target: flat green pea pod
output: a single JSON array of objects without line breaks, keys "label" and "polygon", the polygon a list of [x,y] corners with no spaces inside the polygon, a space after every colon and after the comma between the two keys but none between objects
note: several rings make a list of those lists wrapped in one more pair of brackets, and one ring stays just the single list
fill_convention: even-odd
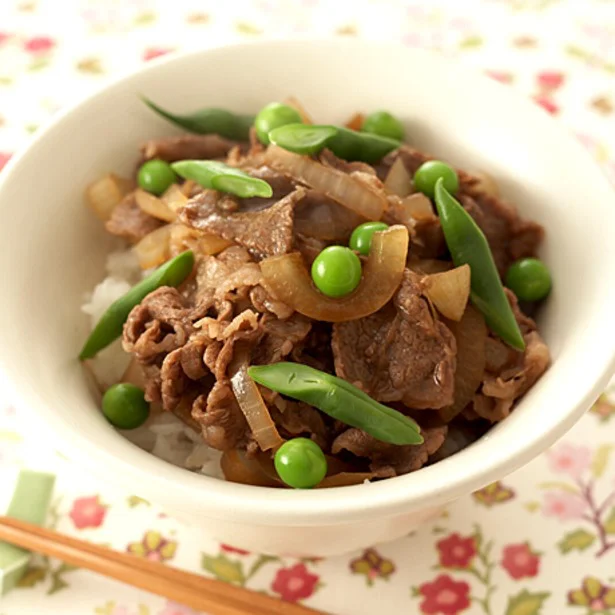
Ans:
[{"label": "flat green pea pod", "polygon": [[190,132],[200,134],[217,134],[232,140],[245,141],[249,140],[250,129],[254,122],[254,115],[237,114],[224,109],[216,108],[205,108],[186,115],[174,114],[162,108],[142,95],[143,102],[156,113],[178,126]]},{"label": "flat green pea pod", "polygon": [[302,364],[287,362],[281,362],[269,365],[248,367],[248,375],[258,383],[272,390],[312,405],[333,418],[351,426],[359,428],[381,441],[398,445],[417,445],[423,442],[419,427],[412,419],[393,409],[381,404],[356,387],[342,379]]},{"label": "flat green pea pod", "polygon": [[374,163],[380,160],[391,151],[399,147],[400,142],[390,138],[368,133],[354,131],[344,127],[328,125],[310,125],[294,123],[282,126],[273,130],[269,134],[270,142],[289,151],[300,154],[309,155],[316,154],[326,147],[330,149],[336,156],[345,160]]},{"label": "flat green pea pod", "polygon": [[79,359],[83,360],[91,358],[110,344],[122,334],[123,326],[126,321],[131,310],[137,305],[150,293],[162,286],[168,286],[177,287],[191,274],[194,264],[194,253],[189,250],[178,255],[161,266],[127,292],[126,294],[115,301],[102,316],[82,348]]},{"label": "flat green pea pod", "polygon": [[172,169],[183,178],[195,181],[203,187],[233,194],[241,198],[261,197],[268,198],[274,194],[270,185],[265,181],[251,176],[238,169],[215,160],[184,160],[171,164]]},{"label": "flat green pea pod", "polygon": [[525,350],[525,343],[500,279],[489,245],[483,233],[473,219],[443,185],[443,178],[438,178],[435,188],[435,202],[446,242],[456,267],[468,263],[471,271],[471,300],[478,310],[482,313],[489,328],[504,341],[514,348],[521,351]]}]

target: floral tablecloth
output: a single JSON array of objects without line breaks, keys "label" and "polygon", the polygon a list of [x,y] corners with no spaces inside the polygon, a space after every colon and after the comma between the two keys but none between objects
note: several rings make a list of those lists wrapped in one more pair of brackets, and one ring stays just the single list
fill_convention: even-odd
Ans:
[{"label": "floral tablecloth", "polygon": [[[558,445],[524,469],[450,506],[441,518],[400,541],[333,559],[297,561],[250,553],[233,546],[202,542],[192,537],[192,531],[142,499],[98,483],[51,451],[36,450],[28,439],[18,410],[0,396],[0,493],[9,483],[1,477],[25,464],[51,468],[59,474],[50,523],[62,532],[268,593],[337,614],[408,613],[509,615],[615,613],[615,396],[605,392],[582,421]],[[165,53],[263,37],[324,36],[380,39],[440,50],[527,94],[576,134],[615,182],[615,2],[607,0],[429,0],[236,0],[232,2],[137,0],[2,0],[0,7],[0,168],[62,106],[108,79]],[[0,615],[192,615],[192,610],[49,559],[35,559],[19,588],[0,600]]]}]

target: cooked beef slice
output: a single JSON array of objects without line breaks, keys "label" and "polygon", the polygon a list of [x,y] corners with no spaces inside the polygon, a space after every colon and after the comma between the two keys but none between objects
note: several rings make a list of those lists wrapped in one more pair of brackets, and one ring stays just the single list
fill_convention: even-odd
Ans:
[{"label": "cooked beef slice", "polygon": [[[484,232],[492,250],[499,271],[502,276],[513,261],[523,257],[535,256],[544,235],[544,229],[539,224],[522,219],[512,205],[481,191],[479,183],[479,179],[463,171],[458,170],[460,185],[458,197],[464,207]],[[412,177],[420,165],[432,157],[404,145],[387,156],[379,167],[379,171],[382,177],[399,156]],[[437,233],[432,227],[430,233]]]},{"label": "cooked beef slice", "polygon": [[510,290],[506,289],[506,293],[524,338],[526,347],[524,353],[514,350],[492,335],[488,338],[486,347],[487,371],[480,390],[474,397],[470,410],[477,416],[495,422],[501,421],[509,415],[516,400],[523,396],[547,369],[550,363],[550,354],[548,348],[537,331],[535,322],[520,311],[516,297]]},{"label": "cooked beef slice", "polygon": [[177,289],[169,287],[161,287],[151,293],[138,305],[131,311],[124,326],[123,335],[123,347],[125,351],[134,354],[139,362],[146,365],[162,361],[165,355],[184,346],[194,331],[191,313],[186,301]]},{"label": "cooked beef slice", "polygon": [[217,192],[206,191],[189,201],[179,212],[179,218],[185,224],[201,231],[217,235],[247,248],[252,255],[259,260],[265,257],[285,254],[290,251],[293,241],[293,228],[294,206],[305,194],[304,189],[297,189],[270,207],[255,211],[239,211],[230,213],[223,210],[218,206]]},{"label": "cooked beef slice", "polygon": [[370,460],[370,470],[380,477],[390,477],[407,473],[420,469],[428,460],[429,456],[435,453],[444,442],[447,432],[447,426],[439,426],[420,429],[424,439],[424,444],[401,446],[385,443],[377,440],[365,432],[357,428],[349,428],[334,439],[332,446],[332,453],[337,454],[345,450],[360,458],[366,458]]},{"label": "cooked beef slice", "polygon": [[109,220],[105,223],[105,227],[108,232],[112,234],[126,239],[132,243],[136,243],[153,231],[161,227],[164,223],[156,218],[144,212],[137,204],[133,192],[124,197],[120,203],[115,207]]},{"label": "cooked beef slice", "polygon": [[228,450],[246,445],[250,435],[250,431],[245,418],[238,405],[229,381],[225,380],[217,381],[209,393],[201,395],[195,400],[192,409],[192,416],[201,426],[203,438],[208,445],[219,450]]},{"label": "cooked beef slice", "polygon": [[188,159],[211,159],[224,158],[229,152],[237,144],[216,134],[199,135],[189,134],[149,140],[142,145],[141,152],[144,160],[161,159],[170,162]]},{"label": "cooked beef slice", "polygon": [[406,269],[401,286],[392,302],[376,313],[360,319],[334,324],[332,342],[336,374],[354,384],[379,401],[385,402],[400,401],[412,408],[440,408],[452,403],[454,394],[454,374],[456,366],[456,345],[454,337],[449,329],[435,318],[422,292],[420,276]]}]

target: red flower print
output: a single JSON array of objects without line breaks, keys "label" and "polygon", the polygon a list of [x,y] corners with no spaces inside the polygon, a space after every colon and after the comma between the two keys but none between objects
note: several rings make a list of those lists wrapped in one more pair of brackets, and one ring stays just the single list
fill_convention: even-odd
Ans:
[{"label": "red flower print", "polygon": [[548,91],[554,90],[562,86],[565,78],[563,73],[555,71],[543,71],[537,75],[537,81],[540,88]]},{"label": "red flower print", "polygon": [[510,84],[513,80],[513,75],[509,72],[494,70],[487,70],[486,75],[497,81],[504,84]]},{"label": "red flower print", "polygon": [[0,30],[0,45],[5,42],[5,41],[11,37],[11,34],[6,32],[1,32]]},{"label": "red flower print", "polygon": [[421,612],[427,615],[456,615],[469,607],[470,603],[469,595],[470,587],[466,582],[461,581],[457,582],[448,575],[440,575],[431,582],[422,584],[418,589],[419,592],[424,598],[420,605]]},{"label": "red flower print", "polygon": [[250,553],[249,551],[242,549],[234,547],[223,543],[220,545],[223,552],[232,553],[240,555],[249,555]]},{"label": "red flower print", "polygon": [[69,515],[73,522],[76,528],[80,529],[91,528],[95,528],[101,526],[104,520],[107,510],[105,506],[101,504],[98,496],[87,497],[79,498],[74,501]]},{"label": "red flower print", "polygon": [[303,563],[299,563],[289,568],[283,568],[278,571],[271,587],[274,592],[280,595],[282,599],[289,602],[293,602],[310,597],[315,591],[320,576],[311,574]]},{"label": "red flower print", "polygon": [[551,492],[544,495],[544,501],[543,512],[545,516],[557,517],[560,521],[564,521],[581,518],[582,517],[587,505],[580,497],[574,494],[563,492]]},{"label": "red flower print", "polygon": [[55,46],[55,42],[52,38],[45,36],[39,36],[28,39],[24,43],[24,49],[29,52],[34,53],[44,53],[50,50]]},{"label": "red flower print", "polygon": [[555,102],[546,96],[540,95],[534,96],[534,101],[544,108],[547,111],[552,114],[556,114],[559,110],[559,109]]},{"label": "red flower print", "polygon": [[517,579],[534,577],[539,573],[540,560],[540,556],[536,553],[532,551],[526,542],[521,544],[512,544],[504,547],[501,565],[513,579]]},{"label": "red flower print", "polygon": [[0,171],[6,165],[12,156],[12,153],[0,152]]},{"label": "red flower print", "polygon": [[473,558],[477,555],[475,538],[471,536],[464,538],[457,533],[455,533],[437,542],[437,547],[439,554],[440,566],[447,568],[461,568],[466,569],[471,567]]},{"label": "red flower print", "polygon": [[162,56],[168,54],[174,50],[170,48],[154,47],[145,49],[143,53],[142,58],[145,62]]}]

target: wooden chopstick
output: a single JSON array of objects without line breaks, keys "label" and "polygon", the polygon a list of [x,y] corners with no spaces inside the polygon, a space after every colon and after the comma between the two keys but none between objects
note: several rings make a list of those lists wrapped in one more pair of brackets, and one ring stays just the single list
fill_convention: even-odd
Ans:
[{"label": "wooden chopstick", "polygon": [[216,615],[313,615],[321,612],[301,605],[283,602],[277,599],[242,588],[187,572],[175,568],[79,540],[29,523],[6,517],[0,515],[0,539],[31,551],[57,558],[73,565],[87,569],[186,605],[194,609]]}]

